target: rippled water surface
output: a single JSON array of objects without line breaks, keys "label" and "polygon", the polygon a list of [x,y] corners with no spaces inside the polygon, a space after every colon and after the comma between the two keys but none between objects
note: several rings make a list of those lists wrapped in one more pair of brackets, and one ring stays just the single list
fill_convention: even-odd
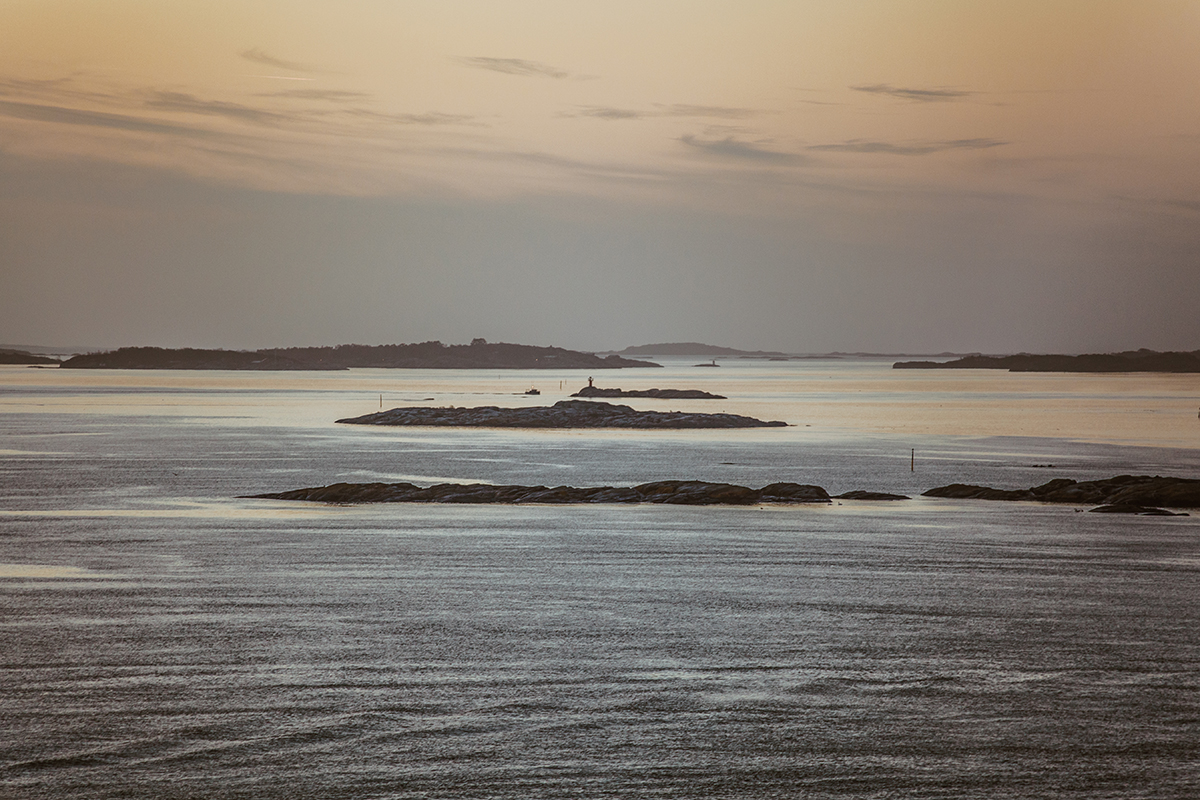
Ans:
[{"label": "rippled water surface", "polygon": [[[333,425],[335,419],[394,405],[512,405],[561,400],[586,374],[359,371],[329,374],[93,373],[5,368],[0,373],[0,797],[292,798],[831,797],[1187,798],[1200,796],[1200,517],[1136,518],[1079,513],[1073,507],[919,499],[920,490],[955,481],[1023,488],[1055,477],[1094,478],[1129,472],[1200,477],[1198,378],[897,374],[884,362],[723,362],[721,371],[678,363],[658,371],[606,373],[597,384],[710,389],[731,396],[713,404],[628,400],[634,407],[706,409],[788,420],[791,428],[750,431],[613,432],[384,430]],[[764,508],[391,506],[341,507],[237,499],[236,495],[349,480],[617,485],[684,477],[757,485],[782,480],[913,494],[910,502]],[[535,381],[542,398],[517,395]]]}]

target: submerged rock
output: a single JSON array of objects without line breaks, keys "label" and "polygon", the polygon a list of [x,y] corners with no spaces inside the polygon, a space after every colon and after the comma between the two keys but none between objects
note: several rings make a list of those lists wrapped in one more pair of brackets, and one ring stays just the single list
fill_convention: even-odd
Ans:
[{"label": "submerged rock", "polygon": [[339,419],[339,423],[366,425],[528,428],[613,428],[668,429],[779,427],[788,424],[781,421],[764,421],[736,414],[639,411],[625,405],[564,399],[549,407],[503,408],[492,406],[469,408],[444,408],[422,407],[397,408],[353,418]]},{"label": "submerged rock", "polygon": [[862,500],[869,501],[884,501],[905,500],[912,499],[904,495],[862,490],[853,490],[835,496],[835,499]]},{"label": "submerged rock", "polygon": [[823,487],[790,483],[776,483],[757,489],[723,483],[672,480],[653,482],[631,487],[560,487],[472,484],[440,484],[429,487],[419,487],[409,483],[379,483],[357,484],[345,483],[247,496],[256,499],[294,500],[333,503],[438,503],[513,504],[648,503],[682,505],[732,505],[830,503],[830,497]]},{"label": "submerged rock", "polygon": [[1146,516],[1191,516],[1185,512],[1172,512],[1165,509],[1132,504],[1124,503],[1099,506],[1089,510],[1097,513],[1130,514]]}]

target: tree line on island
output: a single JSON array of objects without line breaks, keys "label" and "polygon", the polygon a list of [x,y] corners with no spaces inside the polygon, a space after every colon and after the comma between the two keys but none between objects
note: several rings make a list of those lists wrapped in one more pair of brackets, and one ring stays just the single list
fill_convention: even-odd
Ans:
[{"label": "tree line on island", "polygon": [[169,349],[153,347],[128,347],[106,352],[79,355],[61,362],[63,368],[98,369],[305,370],[342,370],[353,368],[492,369],[605,369],[659,367],[656,363],[613,355],[603,356],[556,347],[544,347],[506,343],[491,343],[478,337],[467,345],[450,345],[435,341],[411,344],[371,345],[348,344],[329,347],[300,347],[237,351],[213,349]]}]

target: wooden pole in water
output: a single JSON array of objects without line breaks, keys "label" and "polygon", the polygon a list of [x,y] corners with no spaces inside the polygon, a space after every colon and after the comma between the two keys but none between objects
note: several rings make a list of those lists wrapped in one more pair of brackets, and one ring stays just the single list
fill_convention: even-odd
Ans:
[{"label": "wooden pole in water", "polygon": [[915,448],[910,451],[910,471],[915,472]]},{"label": "wooden pole in water", "polygon": [[382,394],[380,394],[379,402],[379,406],[381,410],[383,405],[382,400]]}]

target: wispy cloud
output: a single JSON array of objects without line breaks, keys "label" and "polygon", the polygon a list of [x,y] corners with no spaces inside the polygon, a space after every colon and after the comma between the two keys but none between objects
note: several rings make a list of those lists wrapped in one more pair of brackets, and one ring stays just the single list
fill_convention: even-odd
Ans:
[{"label": "wispy cloud", "polygon": [[796,160],[798,155],[766,149],[754,143],[736,140],[732,136],[716,140],[703,140],[691,135],[684,135],[679,138],[680,142],[691,147],[696,148],[713,155],[765,162],[783,162]]},{"label": "wispy cloud", "polygon": [[732,107],[680,104],[672,104],[670,105],[658,105],[664,116],[736,119],[742,119],[754,116],[761,112],[753,109]]},{"label": "wispy cloud", "polygon": [[444,125],[469,124],[475,122],[475,117],[471,115],[428,112],[422,114],[402,113],[386,113],[373,111],[366,109],[351,109],[344,112],[350,116],[382,122],[409,125]]},{"label": "wispy cloud", "polygon": [[200,99],[186,93],[166,91],[154,91],[144,105],[154,109],[223,117],[251,123],[275,125],[295,118],[288,115],[231,102]]},{"label": "wispy cloud", "polygon": [[512,75],[522,76],[545,77],[560,79],[571,77],[572,73],[553,66],[530,60],[513,58],[475,57],[459,57],[454,59],[459,63],[469,67]]},{"label": "wispy cloud", "polygon": [[633,120],[658,117],[741,119],[754,116],[762,112],[753,109],[716,106],[709,106],[682,104],[655,104],[654,110],[641,110],[607,106],[585,106],[577,113],[569,116],[583,116],[609,120]]},{"label": "wispy cloud", "polygon": [[853,91],[889,96],[917,102],[947,102],[960,100],[976,94],[976,92],[950,89],[928,89],[897,87],[887,84],[850,86]]},{"label": "wispy cloud", "polygon": [[212,132],[200,128],[144,119],[127,115],[77,109],[72,108],[6,101],[0,101],[0,115],[32,121],[71,125],[88,126],[127,131],[203,137],[211,136]]},{"label": "wispy cloud", "polygon": [[636,110],[603,106],[588,106],[569,116],[583,116],[609,120],[632,120],[645,118],[649,114]]},{"label": "wispy cloud", "polygon": [[313,67],[305,64],[283,60],[270,55],[258,48],[253,48],[239,53],[240,57],[254,63],[291,71],[308,72],[318,71]]},{"label": "wispy cloud", "polygon": [[811,145],[807,149],[815,151],[821,151],[918,156],[953,150],[969,150],[986,149],[1006,145],[1006,141],[988,138],[974,138],[932,142],[902,144],[878,141],[860,140],[850,140],[846,142],[815,145]]},{"label": "wispy cloud", "polygon": [[57,89],[69,83],[70,79],[66,77],[50,79],[25,79],[6,77],[0,80],[0,96],[23,95],[31,93],[38,94]]},{"label": "wispy cloud", "polygon": [[357,102],[369,99],[371,95],[361,92],[340,90],[308,89],[297,89],[274,92],[257,93],[256,97],[272,97],[335,102]]},{"label": "wispy cloud", "polygon": [[1166,200],[1165,204],[1173,207],[1195,212],[1200,212],[1200,200]]}]

